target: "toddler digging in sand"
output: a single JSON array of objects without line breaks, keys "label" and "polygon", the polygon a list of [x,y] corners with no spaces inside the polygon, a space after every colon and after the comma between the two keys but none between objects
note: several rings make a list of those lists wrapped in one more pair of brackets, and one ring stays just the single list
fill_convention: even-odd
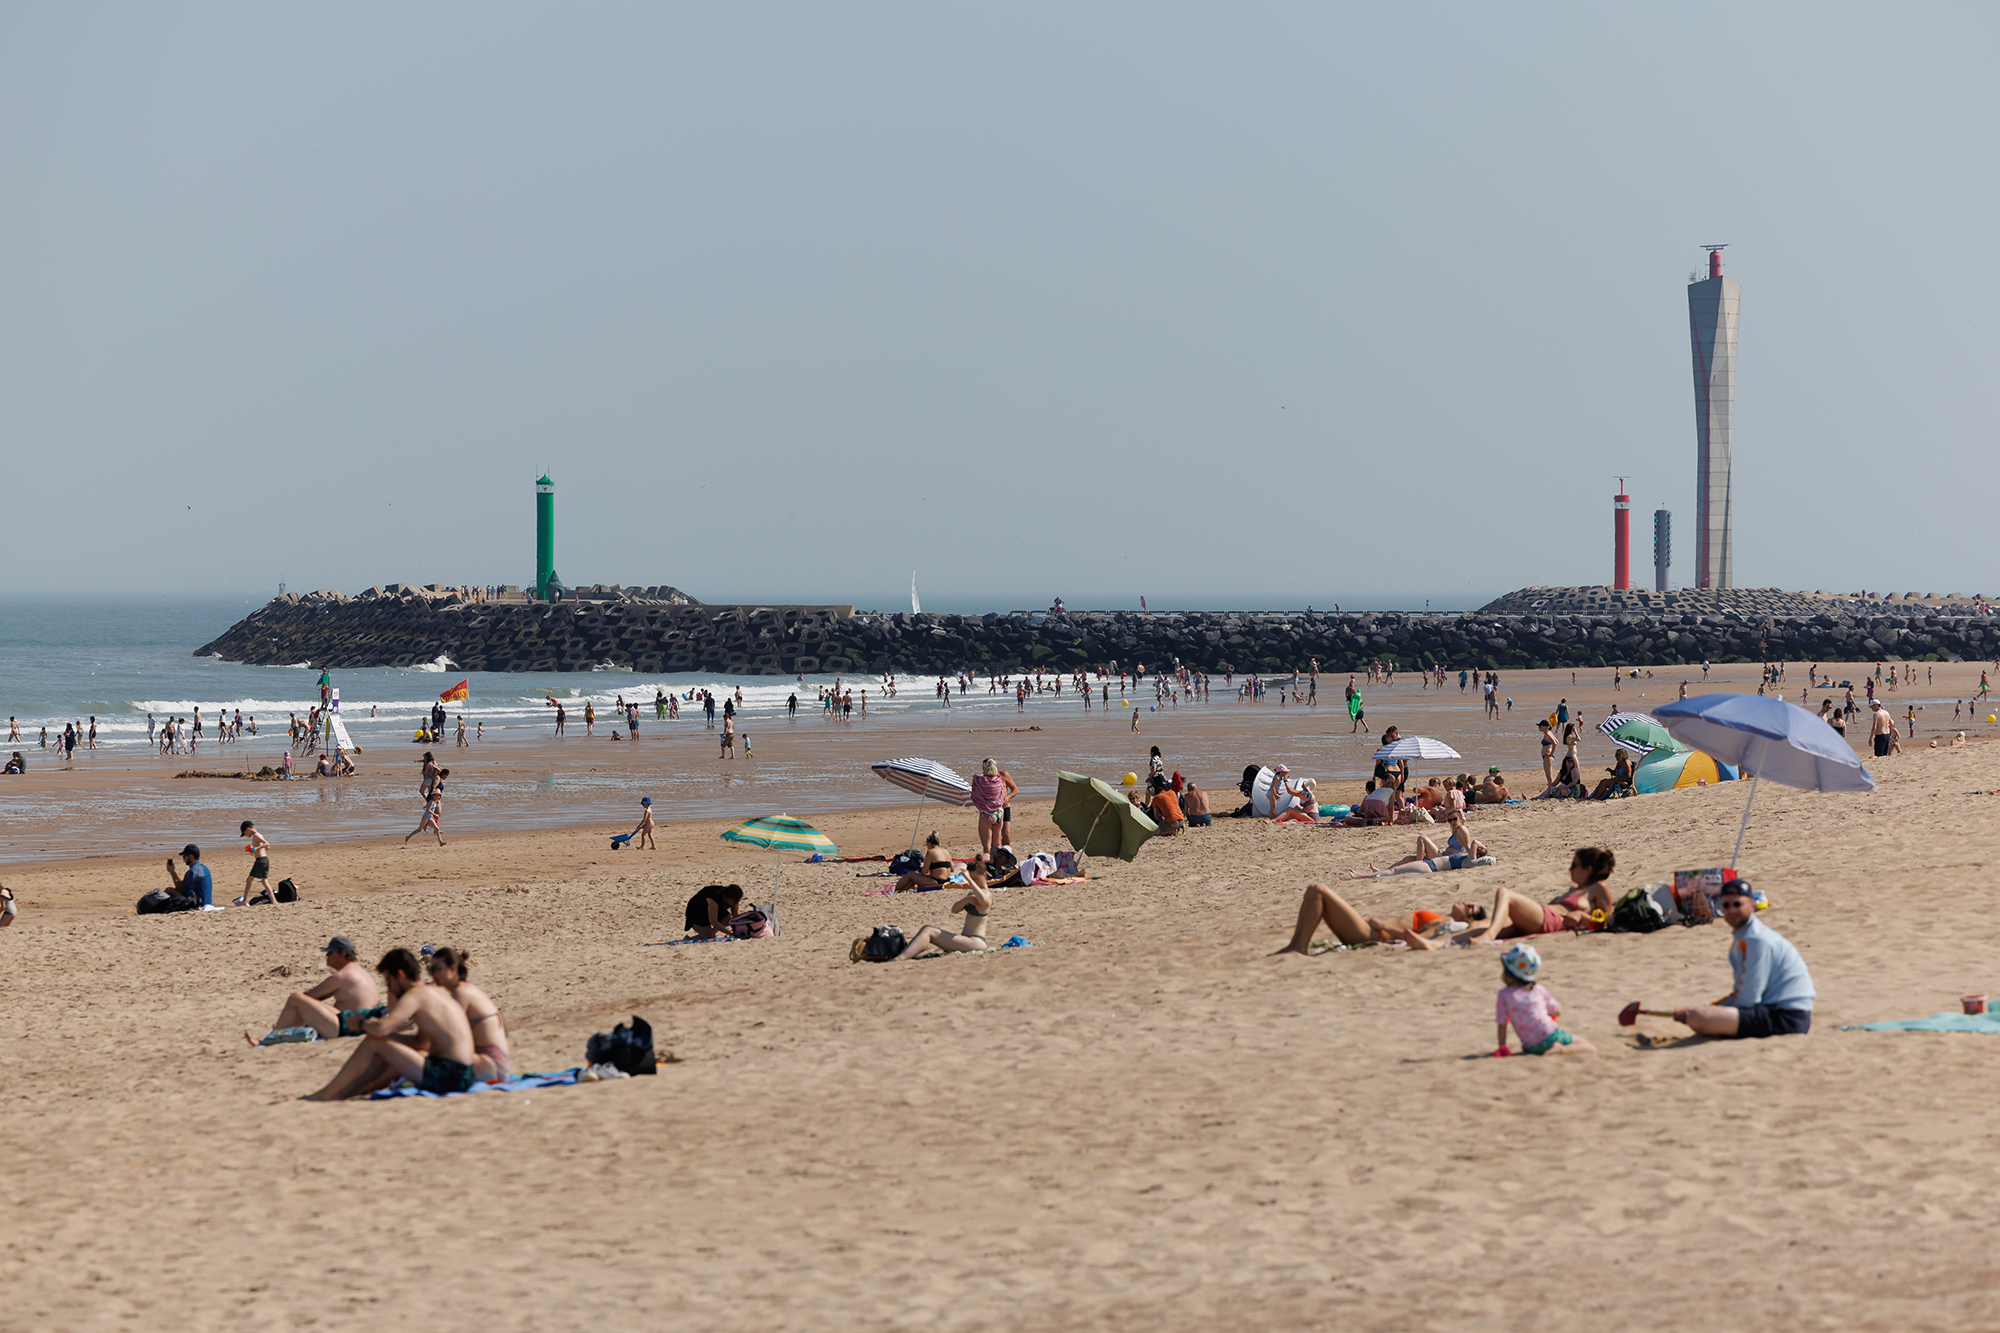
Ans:
[{"label": "toddler digging in sand", "polygon": [[1510,1022],[1522,1042],[1522,1054],[1573,1053],[1593,1053],[1596,1047],[1557,1025],[1562,1005],[1536,981],[1542,961],[1531,945],[1516,943],[1502,957],[1503,986],[1496,995],[1497,1055],[1508,1054],[1507,1035]]}]

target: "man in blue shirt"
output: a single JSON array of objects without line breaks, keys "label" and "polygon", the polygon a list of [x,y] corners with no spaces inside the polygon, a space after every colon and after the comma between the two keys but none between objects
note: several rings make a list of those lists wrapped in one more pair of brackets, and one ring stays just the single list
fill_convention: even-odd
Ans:
[{"label": "man in blue shirt", "polygon": [[1735,1038],[1755,1038],[1808,1033],[1816,992],[1809,973],[1794,945],[1758,920],[1751,886],[1744,880],[1732,879],[1724,884],[1719,896],[1722,915],[1734,932],[1729,953],[1734,985],[1732,992],[1715,1005],[1675,1009],[1673,1017],[1701,1035]]},{"label": "man in blue shirt", "polygon": [[208,867],[200,862],[201,852],[199,846],[191,843],[185,846],[181,855],[187,866],[186,875],[180,874],[170,856],[166,862],[176,894],[193,898],[203,908],[212,906],[212,881]]}]

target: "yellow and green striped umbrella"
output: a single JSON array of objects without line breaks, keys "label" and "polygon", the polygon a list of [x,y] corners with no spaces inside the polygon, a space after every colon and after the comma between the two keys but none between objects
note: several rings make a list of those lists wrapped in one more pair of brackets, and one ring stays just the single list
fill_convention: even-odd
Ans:
[{"label": "yellow and green striped umbrella", "polygon": [[786,814],[760,816],[744,821],[726,830],[720,835],[723,840],[751,845],[775,851],[798,851],[829,856],[837,855],[839,850],[834,842],[810,824]]}]

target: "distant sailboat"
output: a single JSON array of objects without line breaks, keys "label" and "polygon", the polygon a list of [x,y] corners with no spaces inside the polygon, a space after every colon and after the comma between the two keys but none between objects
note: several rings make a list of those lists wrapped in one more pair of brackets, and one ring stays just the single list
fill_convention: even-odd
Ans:
[{"label": "distant sailboat", "polygon": [[921,614],[921,608],[918,594],[916,572],[912,572],[911,598],[913,614]]}]

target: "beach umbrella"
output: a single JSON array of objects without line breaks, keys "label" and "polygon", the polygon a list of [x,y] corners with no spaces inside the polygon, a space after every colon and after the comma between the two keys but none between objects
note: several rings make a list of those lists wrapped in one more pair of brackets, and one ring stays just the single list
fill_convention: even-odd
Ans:
[{"label": "beach umbrella", "polygon": [[925,799],[938,799],[961,807],[971,805],[971,790],[969,781],[945,765],[927,759],[912,757],[872,764],[871,771],[895,785],[918,794],[920,798],[917,822],[913,827],[910,846],[915,847],[916,831],[921,824],[921,805]]},{"label": "beach umbrella", "polygon": [[1684,751],[1688,748],[1675,740],[1672,735],[1651,716],[1637,712],[1616,712],[1597,724],[1597,729],[1621,748],[1642,757],[1662,747],[1674,751]]},{"label": "beach umbrella", "polygon": [[1639,794],[1649,794],[1707,783],[1737,780],[1738,774],[1735,769],[1704,753],[1690,751],[1676,745],[1673,749],[1658,748],[1641,760],[1634,771],[1633,784]]},{"label": "beach umbrella", "polygon": [[1418,759],[1425,760],[1458,759],[1462,757],[1457,751],[1441,741],[1425,736],[1412,736],[1403,738],[1376,751],[1372,757],[1378,760]]},{"label": "beach umbrella", "polygon": [[1129,801],[1121,790],[1098,779],[1064,771],[1058,773],[1058,792],[1051,818],[1080,854],[1116,856],[1128,862],[1134,859],[1139,847],[1159,830],[1157,825],[1146,813]]},{"label": "beach umbrella", "polygon": [[1816,715],[1775,697],[1724,693],[1705,695],[1670,703],[1656,710],[1656,718],[1676,739],[1752,775],[1752,782],[1731,863],[1733,869],[1740,851],[1758,781],[1767,776],[1787,786],[1822,792],[1872,790],[1876,784],[1846,740]]},{"label": "beach umbrella", "polygon": [[722,840],[759,847],[777,852],[800,851],[828,856],[837,855],[839,850],[832,840],[808,823],[785,814],[754,817],[726,829],[720,836]]}]

